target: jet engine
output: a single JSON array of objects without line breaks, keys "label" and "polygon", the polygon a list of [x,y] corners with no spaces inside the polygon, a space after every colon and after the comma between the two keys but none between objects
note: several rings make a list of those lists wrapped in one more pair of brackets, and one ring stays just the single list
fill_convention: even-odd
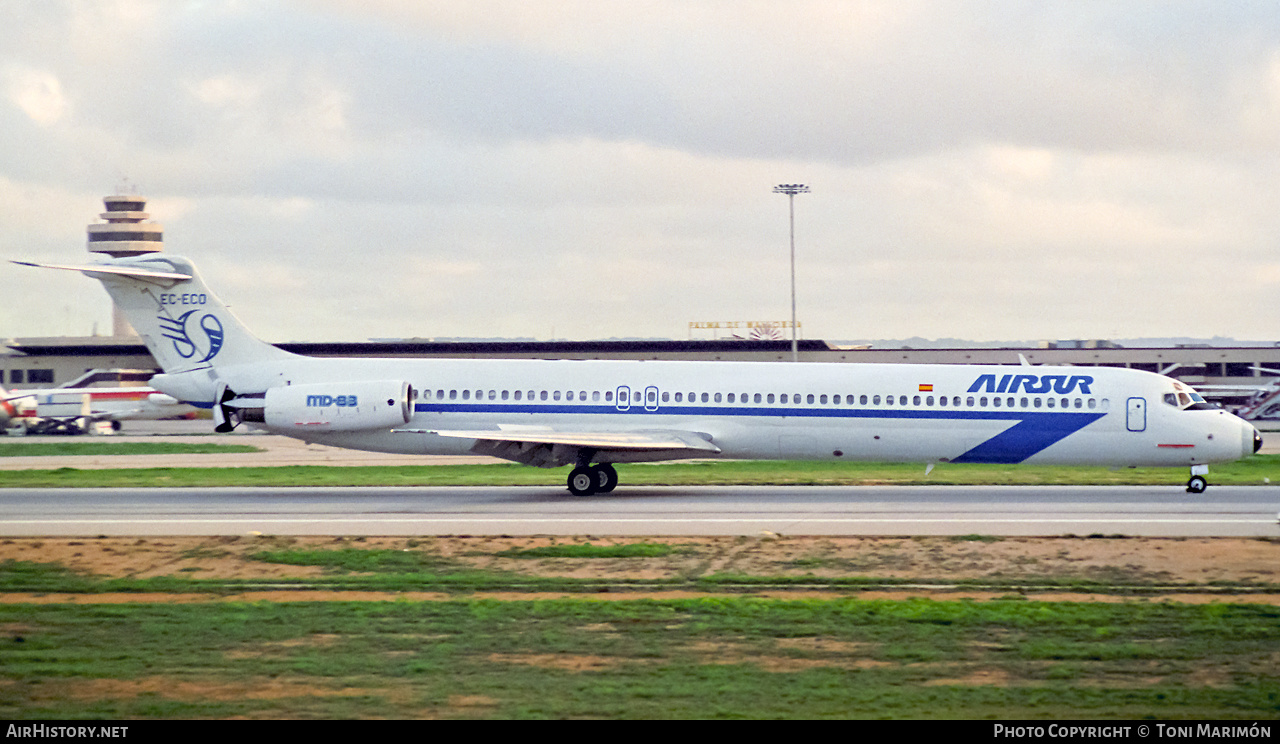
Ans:
[{"label": "jet engine", "polygon": [[403,381],[363,381],[359,382],[304,384],[271,388],[260,394],[221,396],[221,405],[228,409],[237,409],[236,418],[240,421],[264,423],[268,428],[293,432],[306,431],[329,432],[355,431],[395,427],[408,423],[412,415],[414,390],[408,383]]}]

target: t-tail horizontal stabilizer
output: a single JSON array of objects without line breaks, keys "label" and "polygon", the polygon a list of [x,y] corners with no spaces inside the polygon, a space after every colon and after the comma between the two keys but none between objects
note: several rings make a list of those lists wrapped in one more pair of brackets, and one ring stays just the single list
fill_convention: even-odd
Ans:
[{"label": "t-tail horizontal stabilizer", "polygon": [[78,271],[91,276],[98,274],[126,276],[144,279],[153,279],[179,281],[193,279],[192,275],[173,272],[166,272],[127,266],[113,266],[98,264],[72,265],[62,264],[49,264],[14,260],[12,263],[31,267]]},{"label": "t-tail horizontal stabilizer", "polygon": [[[178,256],[152,254],[84,264],[51,264],[31,262],[14,262],[35,267],[79,271],[100,281],[167,375],[241,364],[288,359],[294,356],[254,337],[207,287],[190,260]],[[189,402],[207,405],[211,402],[211,386],[202,392],[200,398]]]}]

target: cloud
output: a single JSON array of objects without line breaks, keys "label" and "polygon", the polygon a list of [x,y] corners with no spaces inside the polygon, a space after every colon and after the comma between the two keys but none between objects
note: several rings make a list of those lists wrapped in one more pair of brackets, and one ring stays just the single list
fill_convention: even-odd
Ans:
[{"label": "cloud", "polygon": [[49,72],[26,69],[11,69],[5,76],[7,83],[6,87],[9,100],[39,126],[48,126],[57,123],[67,111],[68,103],[57,77]]},{"label": "cloud", "polygon": [[[955,336],[979,339],[1212,333],[1269,338],[1280,333],[1272,297],[1280,186],[1280,21],[1270,3],[831,2],[468,2],[393,1],[204,2],[20,1],[0,33],[0,196],[8,196],[0,245],[10,258],[83,256],[83,229],[122,177],[141,187],[172,251],[192,256],[250,324],[270,339],[344,340],[374,336],[684,336],[688,320],[775,319],[789,315],[786,206],[773,184],[805,181],[814,191],[796,199],[800,314],[810,337]],[[92,303],[43,314],[48,289],[13,269],[0,271],[1,335],[86,331],[97,311]],[[70,279],[47,279],[58,293],[99,294]]]}]

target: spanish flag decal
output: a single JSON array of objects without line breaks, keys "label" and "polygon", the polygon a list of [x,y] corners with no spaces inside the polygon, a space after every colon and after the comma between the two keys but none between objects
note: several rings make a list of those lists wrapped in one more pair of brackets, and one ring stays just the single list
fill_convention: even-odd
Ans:
[{"label": "spanish flag decal", "polygon": [[931,384],[919,384],[918,389],[921,392],[932,392],[934,386]]}]

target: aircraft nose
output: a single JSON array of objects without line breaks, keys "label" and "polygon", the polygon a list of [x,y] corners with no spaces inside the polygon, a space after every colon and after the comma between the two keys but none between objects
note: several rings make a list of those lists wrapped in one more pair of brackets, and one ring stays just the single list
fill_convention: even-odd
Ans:
[{"label": "aircraft nose", "polygon": [[1260,433],[1255,426],[1253,429],[1253,453],[1257,453],[1261,448],[1263,441]]}]

